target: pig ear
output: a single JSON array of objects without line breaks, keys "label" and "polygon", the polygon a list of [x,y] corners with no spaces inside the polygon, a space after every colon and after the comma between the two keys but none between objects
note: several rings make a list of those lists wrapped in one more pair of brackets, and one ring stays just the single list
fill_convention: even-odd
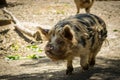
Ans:
[{"label": "pig ear", "polygon": [[43,40],[48,40],[49,36],[48,32],[49,34],[49,29],[44,29],[40,27],[37,27],[37,31],[39,32],[42,39]]},{"label": "pig ear", "polygon": [[72,40],[73,38],[73,32],[70,27],[69,25],[65,25],[65,27],[63,29],[63,33],[64,37],[68,39],[68,40]]}]

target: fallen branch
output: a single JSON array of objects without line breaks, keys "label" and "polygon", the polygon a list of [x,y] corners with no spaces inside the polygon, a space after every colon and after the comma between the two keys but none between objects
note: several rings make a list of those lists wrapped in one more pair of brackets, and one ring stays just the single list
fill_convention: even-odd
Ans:
[{"label": "fallen branch", "polygon": [[4,13],[5,14],[7,14],[11,17],[11,21],[15,24],[15,28],[19,31],[29,36],[35,38],[37,41],[42,39],[41,38],[39,31],[35,30],[37,31],[28,30],[30,29],[25,28],[15,16],[9,11],[5,8],[3,9],[2,9]]}]

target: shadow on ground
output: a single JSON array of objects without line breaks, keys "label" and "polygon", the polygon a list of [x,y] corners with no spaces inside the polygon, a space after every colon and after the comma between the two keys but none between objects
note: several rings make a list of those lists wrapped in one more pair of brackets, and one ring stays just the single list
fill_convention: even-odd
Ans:
[{"label": "shadow on ground", "polygon": [[[100,63],[98,62],[94,68],[88,71],[84,72],[80,72],[79,66],[78,68],[77,66],[74,70],[74,71],[73,75],[68,76],[66,75],[65,74],[65,70],[56,71],[52,72],[46,72],[48,71],[41,73],[32,73],[28,74],[12,75],[4,75],[0,76],[0,79],[11,80],[120,80],[120,60],[114,60],[102,58],[101,57],[96,60],[100,61]],[[30,63],[28,64],[24,63],[19,66],[23,66],[27,68],[28,67],[33,67],[34,69],[35,65],[40,64],[46,62],[49,64],[50,63],[51,63],[48,59],[44,59],[44,60],[36,62],[37,63]]]},{"label": "shadow on ground", "polygon": [[9,2],[5,5],[0,5],[0,8],[9,7],[9,8],[11,7],[20,6],[18,5],[23,5],[23,3],[11,2],[13,3]]}]

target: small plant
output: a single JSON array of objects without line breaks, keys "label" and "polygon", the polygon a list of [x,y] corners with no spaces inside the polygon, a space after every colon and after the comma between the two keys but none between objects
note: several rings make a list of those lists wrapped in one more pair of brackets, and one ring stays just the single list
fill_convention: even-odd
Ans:
[{"label": "small plant", "polygon": [[56,13],[59,14],[64,14],[64,11],[62,10],[57,10]]},{"label": "small plant", "polygon": [[31,54],[33,55],[28,55],[27,58],[32,59],[36,59],[43,58],[35,54]]},{"label": "small plant", "polygon": [[69,7],[69,3],[64,3],[63,6],[68,7]]},{"label": "small plant", "polygon": [[18,51],[19,47],[20,48],[18,44],[15,43],[11,45],[11,49],[15,51]]},{"label": "small plant", "polygon": [[36,45],[30,45],[26,47],[32,50],[33,51],[40,52],[44,51],[42,50]]},{"label": "small plant", "polygon": [[19,60],[20,58],[20,56],[18,55],[10,55],[6,57],[8,60]]},{"label": "small plant", "polygon": [[116,29],[114,29],[113,32],[118,32],[118,30]]},{"label": "small plant", "polygon": [[14,60],[27,59],[35,59],[44,58],[35,54],[32,54],[24,57],[17,55],[10,55],[5,57],[6,60]]}]

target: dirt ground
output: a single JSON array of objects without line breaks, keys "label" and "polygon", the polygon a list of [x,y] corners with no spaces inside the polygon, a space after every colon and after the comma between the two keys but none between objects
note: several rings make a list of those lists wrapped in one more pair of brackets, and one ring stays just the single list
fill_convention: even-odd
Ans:
[{"label": "dirt ground", "polygon": [[[73,75],[69,76],[65,75],[66,63],[65,61],[52,62],[44,53],[44,51],[40,52],[33,51],[25,47],[32,44],[33,43],[40,47],[39,48],[43,50],[44,46],[46,42],[41,43],[39,42],[35,42],[35,40],[24,35],[19,32],[19,31],[15,30],[14,25],[9,23],[6,18],[2,12],[1,8],[0,11],[0,80],[120,80],[120,28],[120,1],[96,1],[92,8],[91,9],[91,13],[98,15],[100,17],[106,22],[108,31],[108,36],[107,40],[109,41],[109,45],[107,41],[106,41],[102,47],[102,48],[98,55],[97,54],[96,64],[94,68],[85,72],[81,72],[80,70],[81,70],[79,63],[79,59],[75,57],[74,63],[73,61],[74,69]],[[73,0],[7,0],[8,4],[7,10],[11,11],[22,24],[27,25],[33,26],[32,28],[37,25],[41,25],[41,27],[48,28],[52,27],[60,20],[72,15],[76,15],[76,8],[74,3]],[[41,56],[43,58],[35,59],[36,60],[29,59],[11,60],[7,60],[5,57],[8,55],[17,55],[26,56],[32,54],[36,54]],[[85,13],[85,11],[81,9],[81,13]],[[12,48],[11,45],[15,45]]]}]

